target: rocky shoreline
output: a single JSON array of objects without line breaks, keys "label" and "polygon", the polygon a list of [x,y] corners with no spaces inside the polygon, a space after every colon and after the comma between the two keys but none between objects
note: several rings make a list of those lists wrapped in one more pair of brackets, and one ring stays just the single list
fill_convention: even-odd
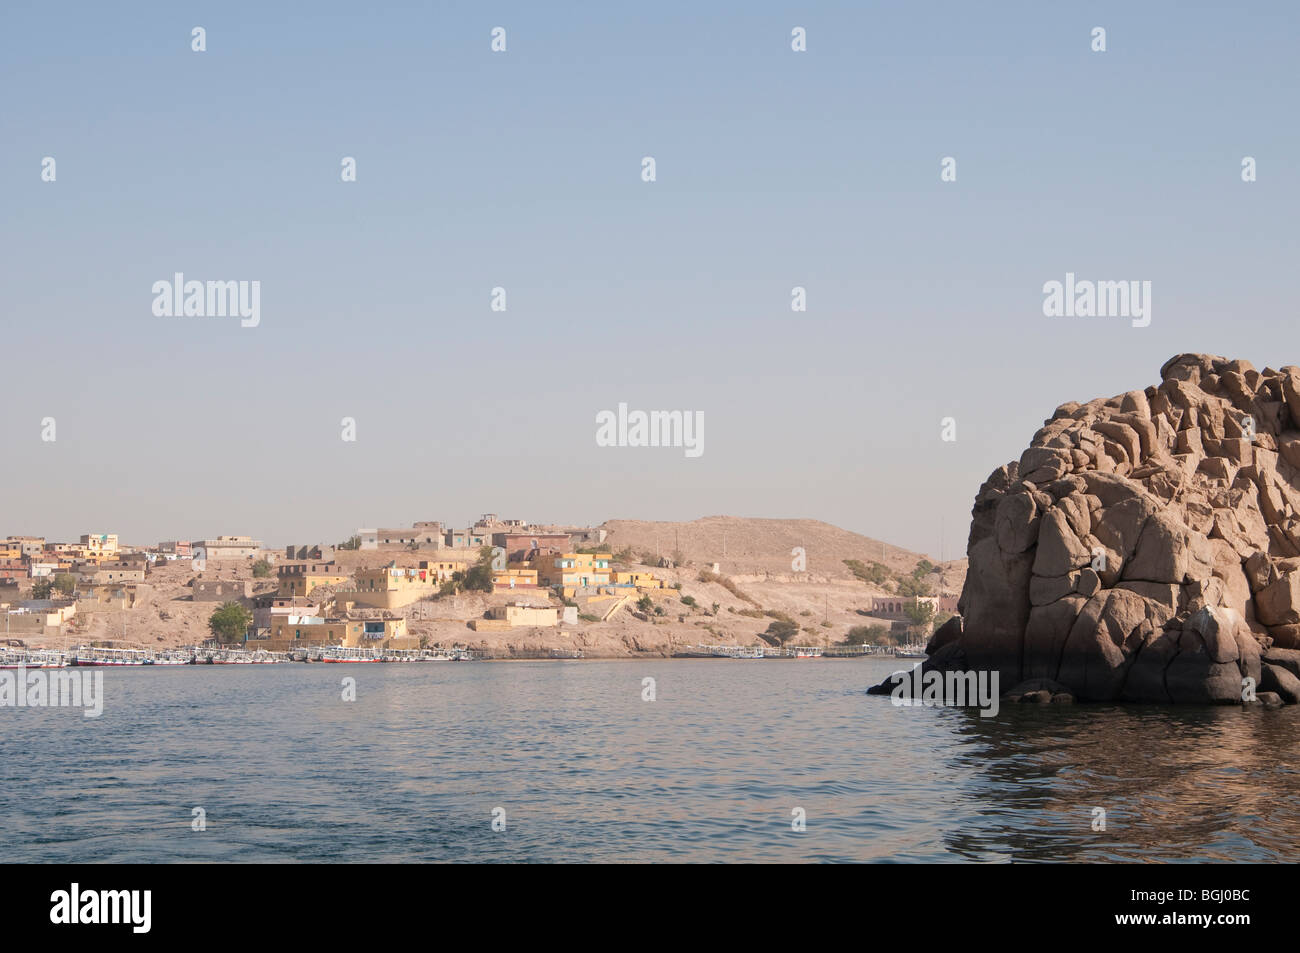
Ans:
[{"label": "rocky shoreline", "polygon": [[[1276,705],[1300,703],[1300,368],[1257,371],[1247,361],[1183,353],[1161,367],[1161,383],[1107,399],[1061,405],[1044,424],[1020,459],[995,470],[976,495],[968,544],[969,569],[957,615],[930,639],[924,671],[997,673],[1007,696],[1021,702],[1082,701]],[[870,690],[887,694],[892,679]]]}]

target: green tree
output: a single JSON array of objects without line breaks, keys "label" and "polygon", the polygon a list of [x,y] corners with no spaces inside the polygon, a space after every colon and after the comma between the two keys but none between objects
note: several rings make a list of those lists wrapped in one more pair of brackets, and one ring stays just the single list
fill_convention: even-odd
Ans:
[{"label": "green tree", "polygon": [[440,588],[439,595],[454,594],[464,590],[474,590],[488,592],[494,591],[492,562],[493,548],[489,546],[480,547],[478,561],[466,570],[453,573],[451,580]]},{"label": "green tree", "polygon": [[469,569],[465,575],[465,589],[470,590],[475,590],[487,592],[492,592],[494,588],[492,568],[490,562],[479,563]]},{"label": "green tree", "polygon": [[928,601],[916,600],[915,602],[904,605],[904,614],[914,626],[922,630],[923,635],[927,633],[935,615],[935,605]]},{"label": "green tree", "polygon": [[494,591],[493,573],[490,562],[478,563],[466,570],[453,573],[451,580],[440,588],[440,595],[454,594],[464,590],[473,590],[489,592]]},{"label": "green tree", "polygon": [[254,578],[268,578],[271,574],[271,563],[265,559],[260,559],[253,564],[252,569],[252,574]]},{"label": "green tree", "polygon": [[912,577],[918,580],[925,575],[929,574],[935,567],[928,559],[922,558],[912,572]]},{"label": "green tree", "polygon": [[932,594],[929,584],[921,579],[910,577],[900,577],[898,580],[897,593],[901,596],[907,597],[918,596],[928,596]]},{"label": "green tree", "polygon": [[648,594],[643,596],[636,603],[638,609],[643,612],[648,613],[654,611],[655,606],[652,598]]},{"label": "green tree", "polygon": [[360,549],[361,541],[360,536],[354,535],[345,541],[337,544],[336,548],[343,551],[355,551]]},{"label": "green tree", "polygon": [[765,633],[769,637],[776,639],[782,646],[799,634],[800,630],[798,624],[791,621],[777,620],[771,623]]},{"label": "green tree", "polygon": [[31,592],[31,598],[39,600],[49,599],[51,597],[52,583],[50,579],[46,578],[39,578],[34,583]]},{"label": "green tree", "polygon": [[73,595],[76,589],[77,580],[74,575],[67,573],[59,573],[54,577],[53,584],[53,589],[63,597],[69,597]]},{"label": "green tree", "polygon": [[232,642],[239,641],[246,631],[252,620],[252,615],[245,607],[236,602],[228,602],[213,612],[208,623],[212,635],[220,642]]}]

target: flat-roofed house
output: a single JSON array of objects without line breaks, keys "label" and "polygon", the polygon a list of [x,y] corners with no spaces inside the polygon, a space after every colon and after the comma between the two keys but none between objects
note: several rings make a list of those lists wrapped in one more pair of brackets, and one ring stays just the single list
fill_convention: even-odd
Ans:
[{"label": "flat-roofed house", "polygon": [[307,597],[319,586],[335,586],[346,582],[350,577],[350,573],[334,561],[322,562],[306,560],[308,561],[281,562],[277,566],[278,595],[282,598]]},{"label": "flat-roofed house", "polygon": [[444,544],[447,548],[460,549],[477,549],[490,544],[491,534],[485,531],[476,531],[472,529],[465,530],[449,530],[444,533]]},{"label": "flat-roofed house", "polygon": [[558,625],[559,617],[558,608],[551,606],[535,606],[523,604],[511,604],[503,606],[496,606],[487,610],[486,617],[489,620],[505,621],[510,627],[553,627]]},{"label": "flat-roofed house", "polygon": [[659,589],[668,588],[668,583],[656,577],[652,573],[640,571],[613,571],[611,575],[611,585],[633,587],[640,589]]},{"label": "flat-roofed house", "polygon": [[191,554],[197,558],[199,549],[203,549],[203,557],[207,562],[230,561],[241,561],[255,557],[262,548],[261,541],[247,536],[219,536],[214,539],[194,540],[191,545]]},{"label": "flat-roofed house", "polygon": [[538,532],[534,533],[507,531],[493,534],[491,540],[493,546],[498,546],[505,550],[508,559],[513,561],[521,558],[530,551],[539,549],[552,548],[562,552],[571,548],[570,536],[565,533],[550,532],[546,533]]},{"label": "flat-roofed house", "polygon": [[361,605],[383,609],[397,609],[435,594],[443,583],[451,579],[454,573],[467,569],[466,562],[449,560],[442,561],[422,560],[414,567],[398,567],[395,562],[385,567],[356,571],[356,589],[346,593],[345,597]]},{"label": "flat-roofed house", "polygon": [[118,552],[118,538],[116,534],[88,534],[80,536],[80,545],[86,549],[88,555],[112,556]]},{"label": "flat-roofed house", "polygon": [[19,556],[31,557],[41,555],[45,547],[45,541],[44,537],[26,536],[8,536],[6,543],[17,546],[19,550]]},{"label": "flat-roofed house", "polygon": [[444,533],[441,521],[419,521],[409,528],[358,529],[361,550],[387,550],[438,549],[442,547]]},{"label": "flat-roofed house", "polygon": [[559,589],[567,595],[573,590],[608,585],[610,581],[612,554],[608,553],[589,554],[570,552],[552,556],[539,556],[534,558],[532,568],[537,570],[540,584]]},{"label": "flat-roofed house", "polygon": [[538,573],[536,569],[508,568],[492,571],[494,591],[498,592],[516,589],[538,589]]},{"label": "flat-roofed house", "polygon": [[327,618],[318,616],[287,615],[275,617],[272,623],[268,645],[258,645],[251,639],[248,643],[249,647],[263,647],[275,651],[285,651],[298,647],[336,645],[348,647],[403,648],[417,648],[416,640],[408,636],[405,619],[399,617],[379,619]]},{"label": "flat-roofed house", "polygon": [[194,581],[191,593],[191,602],[225,602],[232,601],[241,602],[250,599],[253,593],[253,584],[251,580],[242,580],[198,577]]},{"label": "flat-roofed house", "polygon": [[91,586],[99,586],[126,583],[139,583],[144,581],[146,573],[143,569],[126,568],[115,566],[101,566],[92,568],[88,566],[79,575],[80,581]]}]

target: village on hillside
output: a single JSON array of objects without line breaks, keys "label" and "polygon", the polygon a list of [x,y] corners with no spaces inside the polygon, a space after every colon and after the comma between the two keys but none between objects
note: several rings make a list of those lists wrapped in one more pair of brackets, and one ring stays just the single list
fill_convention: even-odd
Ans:
[{"label": "village on hillside", "polygon": [[792,654],[795,647],[866,652],[916,644],[956,611],[965,560],[937,566],[922,557],[819,522],[711,517],[685,524],[613,521],[594,527],[533,524],[486,514],[465,530],[426,520],[404,528],[361,529],[345,541],[269,548],[247,535],[141,545],[122,544],[116,534],[85,534],[75,544],[17,535],[0,540],[0,608],[8,647],[64,650],[73,645],[162,650],[188,646],[227,647],[262,653],[285,653],[322,646],[380,652],[455,651],[477,658],[563,658],[731,654],[733,646],[763,646],[771,654]]}]

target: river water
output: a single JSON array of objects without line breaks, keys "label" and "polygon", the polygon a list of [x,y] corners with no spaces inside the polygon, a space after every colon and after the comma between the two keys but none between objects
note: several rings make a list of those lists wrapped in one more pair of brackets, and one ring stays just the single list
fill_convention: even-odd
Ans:
[{"label": "river water", "polygon": [[[598,861],[1294,861],[1300,859],[1300,709],[1009,706],[987,719],[972,710],[898,707],[863,690],[906,662],[825,659],[793,661],[678,660],[346,665],[196,666],[104,671],[104,715],[88,720],[78,710],[0,708],[0,813],[7,862]],[[355,678],[356,701],[343,701],[344,678]],[[644,678],[654,678],[654,701],[644,700]],[[206,829],[194,831],[195,808],[202,808]]]}]

